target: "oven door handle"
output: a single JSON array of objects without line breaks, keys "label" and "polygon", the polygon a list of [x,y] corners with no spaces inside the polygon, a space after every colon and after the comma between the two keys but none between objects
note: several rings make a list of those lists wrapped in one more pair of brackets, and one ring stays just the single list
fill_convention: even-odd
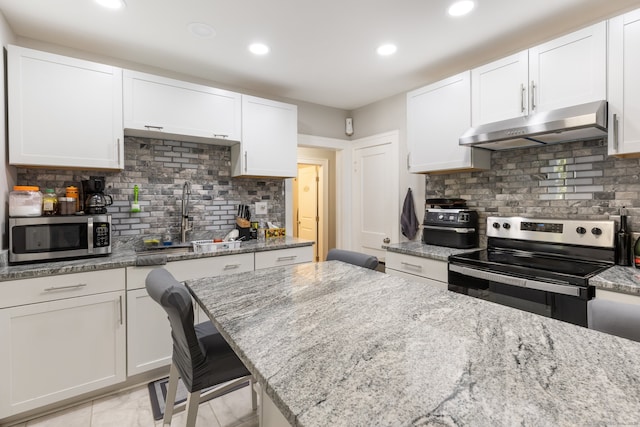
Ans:
[{"label": "oven door handle", "polygon": [[454,231],[461,234],[463,233],[467,234],[468,233],[473,233],[477,230],[474,228],[465,228],[449,227],[435,226],[425,225],[424,224],[423,229],[439,230],[446,231]]},{"label": "oven door handle", "polygon": [[487,271],[475,269],[454,264],[449,264],[449,270],[468,276],[481,279],[488,280],[504,284],[526,288],[528,288],[560,294],[574,296],[580,296],[580,288],[573,286],[550,283],[504,275]]}]

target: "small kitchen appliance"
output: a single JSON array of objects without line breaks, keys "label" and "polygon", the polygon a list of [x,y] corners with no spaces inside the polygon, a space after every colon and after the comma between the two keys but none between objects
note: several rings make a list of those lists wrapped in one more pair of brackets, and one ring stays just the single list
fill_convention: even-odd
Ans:
[{"label": "small kitchen appliance", "polygon": [[9,217],[9,264],[49,261],[57,259],[84,258],[111,254],[111,215],[72,215],[71,216]]},{"label": "small kitchen appliance", "polygon": [[595,296],[594,286],[589,284],[589,279],[614,265],[615,255],[615,221],[570,220],[566,219],[538,219],[518,217],[487,217],[487,249],[449,256],[448,285],[449,290],[582,326],[587,326],[587,302]]},{"label": "small kitchen appliance", "polygon": [[93,215],[98,214],[107,214],[107,207],[113,203],[112,196],[104,194],[105,187],[105,177],[97,176],[92,176],[87,180],[81,181],[82,185],[84,205],[84,210],[85,214]]},{"label": "small kitchen appliance", "polygon": [[462,199],[426,199],[426,207],[423,223],[422,241],[426,244],[466,249],[469,248],[474,248],[478,246],[478,215],[476,211],[466,208],[466,202]]}]

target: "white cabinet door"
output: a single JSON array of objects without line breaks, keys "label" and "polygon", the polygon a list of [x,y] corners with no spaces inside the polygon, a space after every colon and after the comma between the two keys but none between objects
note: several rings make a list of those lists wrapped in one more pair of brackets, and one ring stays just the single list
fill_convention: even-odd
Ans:
[{"label": "white cabinet door", "polygon": [[123,169],[122,82],[122,69],[114,67],[10,45],[8,49],[9,163],[17,165],[109,169]]},{"label": "white cabinet door", "polygon": [[446,284],[448,281],[448,266],[447,262],[433,259],[403,254],[387,251],[386,262],[386,268],[391,269],[408,274],[419,276]]},{"label": "white cabinet door", "polygon": [[92,295],[14,307],[0,310],[0,335],[4,343],[0,348],[0,367],[3,379],[0,383],[0,419],[124,381],[126,377],[124,291]]},{"label": "white cabinet door", "polygon": [[472,105],[472,125],[475,126],[527,115],[529,111],[528,106],[527,88],[528,76],[528,51],[521,52],[476,68],[471,71]]},{"label": "white cabinet door", "polygon": [[407,93],[407,136],[409,156],[409,173],[421,173],[441,171],[473,169],[488,169],[490,165],[490,151],[459,146],[459,138],[471,125],[470,105],[471,99],[470,72],[467,71],[441,81]]},{"label": "white cabinet door", "polygon": [[255,253],[255,269],[269,268],[270,267],[304,263],[313,262],[313,246],[305,246],[303,247],[281,249]]},{"label": "white cabinet door", "polygon": [[535,113],[606,99],[607,36],[606,32],[607,22],[602,22],[532,48],[476,68],[472,70],[472,120],[473,126],[524,116]]},{"label": "white cabinet door", "polygon": [[608,154],[621,156],[640,153],[640,89],[640,41],[640,9],[609,20],[610,37],[609,42],[609,115]]},{"label": "white cabinet door", "polygon": [[251,96],[242,95],[242,139],[241,144],[233,145],[231,149],[232,161],[232,176],[238,176],[293,177],[297,176],[297,106]]},{"label": "white cabinet door", "polygon": [[[154,301],[148,296],[145,286],[145,279],[149,272],[155,268],[162,267],[167,269],[177,280],[181,281],[215,275],[226,275],[254,270],[254,255],[250,253],[201,258],[190,260],[171,262],[161,266],[127,267],[127,375],[130,376],[171,364],[172,348],[171,331],[166,312]],[[199,313],[198,305],[194,303],[194,322],[205,321],[206,317]]]},{"label": "white cabinet door", "polygon": [[532,112],[540,112],[607,99],[606,87],[607,83],[607,23],[604,21],[535,47],[529,50],[530,108]]},{"label": "white cabinet door", "polygon": [[201,138],[239,141],[241,137],[241,95],[237,93],[162,77],[148,74],[125,70],[123,87],[124,99],[124,126],[127,130],[127,134],[137,134],[133,130],[148,132],[156,132],[158,137],[169,138],[173,135],[189,136]]}]

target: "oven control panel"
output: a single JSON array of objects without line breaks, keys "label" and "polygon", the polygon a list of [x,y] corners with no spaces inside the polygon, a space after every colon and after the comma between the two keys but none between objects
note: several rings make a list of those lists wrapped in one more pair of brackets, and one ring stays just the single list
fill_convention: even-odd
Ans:
[{"label": "oven control panel", "polygon": [[615,246],[615,222],[610,220],[597,221],[589,220],[545,219],[540,219],[517,217],[487,217],[487,237],[492,237],[565,244],[611,248]]}]

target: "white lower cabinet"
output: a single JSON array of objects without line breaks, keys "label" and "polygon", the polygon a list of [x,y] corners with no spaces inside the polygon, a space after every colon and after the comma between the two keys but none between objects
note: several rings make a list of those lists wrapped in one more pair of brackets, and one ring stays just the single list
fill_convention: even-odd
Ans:
[{"label": "white lower cabinet", "polygon": [[385,270],[387,274],[405,278],[421,282],[436,287],[447,291],[448,271],[447,261],[443,261],[392,252],[387,251]]},{"label": "white lower cabinet", "polygon": [[3,283],[3,288],[9,297],[0,304],[0,334],[3,342],[0,348],[0,419],[125,381],[126,377],[126,314],[124,309],[125,269],[116,269],[86,273],[81,273],[12,281]]},{"label": "white lower cabinet", "polygon": [[[139,374],[159,367],[168,366],[171,362],[172,348],[171,331],[166,313],[148,294],[145,287],[145,278],[151,270],[160,267],[167,269],[177,280],[181,281],[214,275],[221,275],[252,271],[254,267],[254,257],[253,253],[249,253],[172,262],[159,266],[127,267],[127,316],[128,320],[127,341],[127,372],[128,376]],[[197,304],[194,304],[194,322],[205,321],[204,317],[200,315]]]}]

